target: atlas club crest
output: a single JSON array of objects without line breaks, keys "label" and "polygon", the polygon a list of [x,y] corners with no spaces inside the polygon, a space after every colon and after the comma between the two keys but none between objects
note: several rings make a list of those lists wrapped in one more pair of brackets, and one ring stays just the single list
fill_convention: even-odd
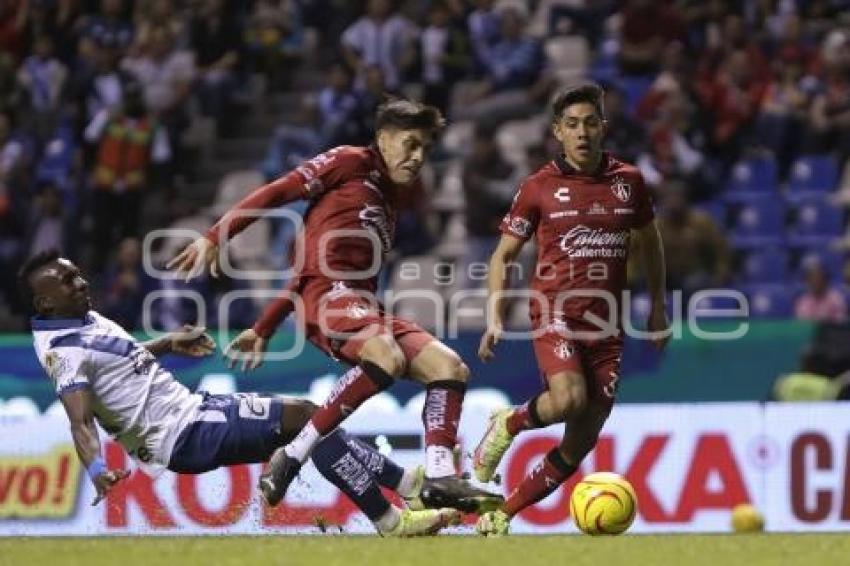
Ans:
[{"label": "atlas club crest", "polygon": [[626,183],[622,177],[616,176],[611,187],[613,193],[621,202],[627,202],[630,200],[632,192],[630,184]]}]

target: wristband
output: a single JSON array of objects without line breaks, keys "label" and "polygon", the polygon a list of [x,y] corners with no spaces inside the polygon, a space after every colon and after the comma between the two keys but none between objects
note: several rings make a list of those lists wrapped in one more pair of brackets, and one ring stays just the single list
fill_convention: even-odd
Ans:
[{"label": "wristband", "polygon": [[97,456],[89,465],[87,468],[87,472],[91,480],[94,481],[102,474],[107,471],[107,467],[105,462],[101,456]]}]

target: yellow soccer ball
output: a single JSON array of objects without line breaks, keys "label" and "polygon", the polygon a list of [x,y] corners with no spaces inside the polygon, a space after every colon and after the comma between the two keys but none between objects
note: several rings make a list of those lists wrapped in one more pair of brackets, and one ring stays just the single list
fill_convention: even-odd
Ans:
[{"label": "yellow soccer ball", "polygon": [[734,507],[732,511],[732,527],[735,532],[746,533],[762,532],[764,529],[764,517],[752,504],[739,504]]},{"label": "yellow soccer ball", "polygon": [[627,530],[635,519],[637,508],[637,496],[631,484],[622,476],[609,472],[598,472],[586,476],[575,486],[570,499],[570,513],[577,527],[583,532],[590,535],[613,535],[620,534]]}]

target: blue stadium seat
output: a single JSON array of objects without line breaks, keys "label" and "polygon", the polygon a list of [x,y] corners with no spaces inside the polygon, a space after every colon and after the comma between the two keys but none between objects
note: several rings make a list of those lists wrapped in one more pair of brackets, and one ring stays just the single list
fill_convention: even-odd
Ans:
[{"label": "blue stadium seat", "polygon": [[740,160],[733,168],[724,197],[727,201],[734,202],[743,201],[753,198],[757,198],[761,195],[776,193],[778,189],[778,178],[776,161],[771,155],[762,157],[756,157]]},{"label": "blue stadium seat", "polygon": [[828,192],[834,190],[838,182],[838,167],[836,162],[830,155],[809,155],[798,158],[792,166],[789,182],[789,189],[788,198],[792,201],[797,201],[809,197],[813,194]]},{"label": "blue stadium seat", "polygon": [[789,253],[783,248],[769,248],[750,251],[744,256],[740,272],[741,282],[754,284],[765,283],[782,283],[787,281],[789,273]]},{"label": "blue stadium seat", "polygon": [[630,115],[634,115],[636,109],[639,103],[651,86],[653,81],[652,77],[644,76],[625,76],[620,78],[617,82],[624,92],[626,101],[627,111]]},{"label": "blue stadium seat", "polygon": [[796,279],[801,282],[805,275],[806,268],[813,262],[819,263],[827,272],[834,282],[840,278],[844,263],[844,258],[840,252],[834,251],[821,246],[801,250],[796,266]]},{"label": "blue stadium seat", "polygon": [[789,243],[796,247],[824,246],[829,244],[834,239],[842,235],[844,227],[844,212],[822,195],[816,196],[799,199],[794,209],[794,219],[789,230]]},{"label": "blue stadium seat", "polygon": [[726,295],[722,296],[716,296],[712,295],[692,302],[693,298],[688,301],[688,307],[701,310],[707,309],[718,310],[726,310],[726,311],[739,309],[741,306],[740,302],[734,297]]},{"label": "blue stadium seat", "polygon": [[740,248],[747,248],[776,245],[780,245],[784,242],[785,204],[773,195],[763,195],[740,204],[734,212],[730,233],[733,246]]},{"label": "blue stadium seat", "polygon": [[766,285],[754,285],[742,288],[749,301],[750,316],[753,318],[786,318],[792,316],[793,310],[794,291],[786,285],[764,284]]}]

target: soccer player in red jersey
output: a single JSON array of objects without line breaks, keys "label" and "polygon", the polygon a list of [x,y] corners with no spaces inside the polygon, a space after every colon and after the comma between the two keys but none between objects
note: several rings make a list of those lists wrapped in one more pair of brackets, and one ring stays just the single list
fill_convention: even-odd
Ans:
[{"label": "soccer player in red jersey", "polygon": [[512,262],[528,239],[537,236],[538,263],[532,284],[531,317],[535,355],[545,379],[545,390],[522,406],[493,413],[489,427],[474,453],[474,470],[478,480],[488,482],[514,437],[521,432],[563,422],[567,424],[562,440],[508,497],[502,509],[480,516],[477,530],[484,534],[507,534],[511,517],[547,496],[576,471],[581,461],[594,446],[613,405],[623,344],[619,315],[626,278],[626,264],[631,237],[638,238],[652,302],[647,328],[660,348],[669,336],[665,305],[665,264],[651,200],[639,170],[601,150],[606,127],[602,102],[603,89],[591,84],[565,91],[555,99],[553,131],[564,152],[525,180],[501,226],[502,237],[490,261],[488,325],[479,347],[480,359],[489,361],[503,332],[501,299],[506,286],[506,266]]},{"label": "soccer player in red jersey", "polygon": [[252,329],[242,333],[234,342],[235,349],[259,355],[278,323],[292,308],[294,295],[304,300],[300,323],[310,341],[327,354],[352,365],[321,408],[293,441],[275,453],[260,481],[260,491],[270,504],[277,505],[318,441],[331,432],[363,402],[390,386],[396,378],[405,375],[427,386],[427,394],[423,414],[426,449],[426,478],[421,497],[426,506],[451,507],[471,513],[496,508],[504,498],[476,488],[457,476],[453,454],[469,370],[457,354],[416,324],[387,314],[373,298],[377,288],[377,268],[393,243],[396,218],[396,203],[402,191],[410,189],[417,180],[429,145],[445,122],[436,108],[405,100],[394,100],[383,105],[377,112],[375,144],[369,147],[341,146],[313,158],[291,172],[251,193],[169,264],[193,277],[208,265],[215,276],[218,270],[218,244],[236,235],[257,218],[257,210],[273,208],[301,198],[310,200],[296,256],[297,274],[280,298]]}]

